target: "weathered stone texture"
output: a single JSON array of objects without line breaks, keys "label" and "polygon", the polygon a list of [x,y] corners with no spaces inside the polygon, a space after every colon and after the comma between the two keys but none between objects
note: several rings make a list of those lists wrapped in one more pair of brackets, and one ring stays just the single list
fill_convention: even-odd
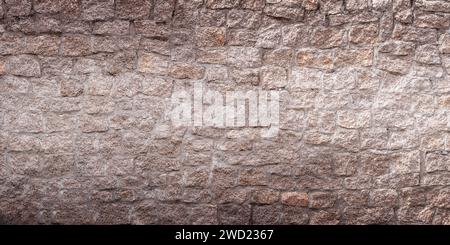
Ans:
[{"label": "weathered stone texture", "polygon": [[[450,224],[450,2],[446,0],[212,0],[5,0],[0,2],[0,223],[13,224]],[[223,92],[237,90],[275,90],[280,92],[280,131],[275,138],[262,138],[257,127],[177,127],[168,118],[172,93],[192,87],[192,81],[204,81],[205,87]]]}]

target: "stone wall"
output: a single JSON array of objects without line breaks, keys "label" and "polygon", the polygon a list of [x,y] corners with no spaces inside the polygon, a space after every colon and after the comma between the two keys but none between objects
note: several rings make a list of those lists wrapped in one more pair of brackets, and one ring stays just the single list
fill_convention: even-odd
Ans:
[{"label": "stone wall", "polygon": [[[63,224],[93,223],[98,224],[343,224],[450,224],[450,141],[450,0],[114,0],[2,0],[0,8],[0,223]],[[173,92],[191,87],[198,80],[218,91],[263,89],[280,91],[280,130],[277,137],[261,138],[259,128],[175,127],[167,115]]]}]

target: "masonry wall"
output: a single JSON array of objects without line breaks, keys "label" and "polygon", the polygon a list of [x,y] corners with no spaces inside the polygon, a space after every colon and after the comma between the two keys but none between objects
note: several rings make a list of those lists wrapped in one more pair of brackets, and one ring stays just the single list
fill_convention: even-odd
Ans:
[{"label": "masonry wall", "polygon": [[[449,152],[450,66],[450,1],[442,0],[107,0],[2,0],[0,8],[0,224],[123,224],[450,224],[450,158]],[[262,138],[258,127],[223,128],[174,126],[168,116],[173,92],[192,88],[192,81],[203,81],[205,87],[221,92],[239,90],[275,90],[280,92],[280,130],[276,138]]]}]

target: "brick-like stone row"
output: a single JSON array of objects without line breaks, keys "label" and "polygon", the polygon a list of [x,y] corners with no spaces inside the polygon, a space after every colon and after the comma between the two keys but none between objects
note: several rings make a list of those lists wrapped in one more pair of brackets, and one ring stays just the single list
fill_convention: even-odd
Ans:
[{"label": "brick-like stone row", "polygon": [[[260,224],[450,224],[450,2],[445,0],[139,0],[0,0],[0,223],[11,224]],[[262,138],[258,127],[226,128],[198,127],[175,127],[168,116],[173,92],[192,87],[197,80],[203,81],[206,87],[222,92],[236,90],[276,90],[280,92],[280,131],[276,138]]]}]

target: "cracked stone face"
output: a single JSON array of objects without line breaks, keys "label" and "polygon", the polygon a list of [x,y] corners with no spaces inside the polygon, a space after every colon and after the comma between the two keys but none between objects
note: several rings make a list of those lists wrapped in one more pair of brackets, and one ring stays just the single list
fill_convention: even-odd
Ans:
[{"label": "cracked stone face", "polygon": [[[450,2],[446,0],[203,0],[182,1],[166,0],[0,0],[0,224],[450,224]],[[261,134],[263,126],[245,121],[237,126],[204,125],[205,115],[221,115],[208,109],[230,91],[268,91],[277,93],[279,102],[279,130],[269,138]],[[193,125],[177,125],[169,115],[176,102],[173,95],[186,93],[195,110],[200,109],[209,114],[192,114]],[[199,81],[202,85],[200,92],[216,91],[197,108],[194,91]]]}]

